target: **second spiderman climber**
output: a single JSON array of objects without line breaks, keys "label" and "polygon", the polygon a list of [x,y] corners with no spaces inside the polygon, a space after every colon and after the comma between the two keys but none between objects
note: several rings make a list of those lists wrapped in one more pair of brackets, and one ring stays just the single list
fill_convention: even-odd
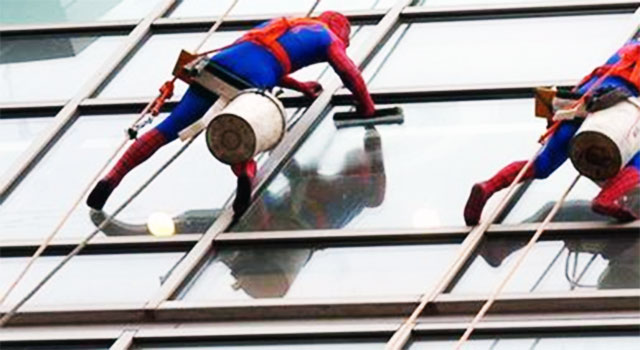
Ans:
[{"label": "second spiderman climber", "polygon": [[[290,77],[289,74],[309,65],[321,62],[328,62],[339,76],[345,85],[355,96],[358,112],[365,117],[374,116],[374,105],[358,68],[346,54],[346,49],[350,42],[350,24],[347,18],[338,12],[326,11],[316,18],[278,18],[262,24],[249,31],[233,44],[213,56],[210,60],[242,78],[255,87],[262,89],[270,89],[276,86],[294,89],[310,97],[316,97],[322,88],[316,81],[300,82]],[[87,200],[88,207],[101,211],[110,195],[127,173],[150,157],[161,147],[177,138],[179,132],[200,119],[219,97],[203,88],[193,84],[167,118],[154,128],[137,139],[127,150],[107,175],[95,185]],[[235,221],[247,208],[250,201],[252,180],[256,173],[256,162],[252,160],[232,165],[231,169],[237,177],[237,192],[233,205]]]}]

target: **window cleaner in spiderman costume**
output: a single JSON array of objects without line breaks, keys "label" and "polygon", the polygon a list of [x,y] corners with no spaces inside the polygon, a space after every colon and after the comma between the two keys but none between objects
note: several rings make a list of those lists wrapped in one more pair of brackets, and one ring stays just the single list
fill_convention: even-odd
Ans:
[{"label": "window cleaner in spiderman costume", "polygon": [[[347,18],[338,12],[327,11],[315,18],[278,18],[260,25],[249,31],[230,46],[224,48],[212,57],[210,61],[241,78],[252,86],[259,89],[269,89],[279,86],[299,91],[310,97],[316,97],[323,89],[316,81],[300,82],[290,77],[289,74],[309,65],[321,62],[328,62],[339,76],[345,85],[354,95],[357,105],[357,113],[364,117],[372,117],[375,112],[374,105],[358,68],[346,54],[346,49],[349,45],[350,24]],[[218,99],[217,95],[193,83],[170,115],[153,129],[139,137],[126,151],[109,173],[97,184],[88,197],[87,206],[100,211],[110,195],[127,173],[150,157],[162,146],[176,139],[181,131],[200,119],[214,103]],[[245,211],[250,201],[252,180],[256,173],[256,161],[251,160],[230,166],[237,179],[237,192],[233,207],[235,220]]]},{"label": "window cleaner in spiderman costume", "polygon": [[[585,131],[578,129],[599,118],[599,122],[609,128],[622,128],[628,147],[626,154],[630,155],[630,160],[621,162],[606,178],[597,178],[580,171],[601,185],[601,192],[591,201],[592,211],[612,217],[620,221],[630,221],[638,219],[640,214],[633,209],[629,194],[640,185],[640,143],[637,136],[640,118],[639,104],[637,99],[640,89],[640,43],[637,37],[629,41],[603,65],[584,78],[571,93],[558,91],[551,104],[550,114],[554,121],[553,133],[530,167],[524,174],[521,181],[546,178],[564,163],[570,155],[573,163],[579,169],[575,154],[578,136]],[[484,205],[494,193],[509,186],[528,161],[518,161],[508,165],[487,181],[478,183],[473,186],[464,210],[464,217],[467,225],[475,225],[479,222]],[[602,148],[595,147],[586,154],[585,158],[595,164],[606,164],[608,160],[601,153]],[[627,125],[619,125],[620,116],[632,121]],[[582,99],[583,103],[576,104],[573,99]],[[567,113],[567,106],[573,106],[571,113]]]}]

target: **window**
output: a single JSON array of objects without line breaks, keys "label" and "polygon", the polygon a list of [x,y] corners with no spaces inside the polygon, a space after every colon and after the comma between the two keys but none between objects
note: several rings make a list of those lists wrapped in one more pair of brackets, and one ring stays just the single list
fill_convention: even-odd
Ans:
[{"label": "window", "polygon": [[[261,15],[271,15],[296,14],[307,13],[312,6],[315,0],[271,0],[267,2],[264,1],[240,0],[229,15],[234,16]],[[218,16],[225,12],[227,8],[231,5],[232,0],[217,1],[197,0],[183,0],[169,16],[177,18],[184,17],[191,17]],[[382,9],[392,7],[397,0],[352,0],[348,1],[330,0],[322,0],[314,13],[316,14],[326,10],[344,11],[374,9]]]},{"label": "window", "polygon": [[0,25],[15,24],[33,24],[48,23],[101,21],[135,19],[142,18],[147,14],[158,4],[160,0],[77,0],[73,1],[57,0],[28,0],[28,5],[25,5],[26,0],[2,0],[2,11],[0,11]]},{"label": "window", "polygon": [[[492,350],[533,349],[537,350],[576,349],[605,350],[613,347],[623,350],[636,348],[639,337],[637,333],[604,334],[592,333],[583,333],[581,334],[573,334],[541,335],[537,337],[533,335],[519,336],[513,336],[507,335],[498,337],[482,336],[474,337],[465,344],[464,349],[475,350]],[[408,348],[411,350],[419,350],[428,349],[438,350],[451,349],[457,342],[453,340],[431,340],[427,337],[420,337]]]},{"label": "window", "polygon": [[[136,115],[108,115],[104,116],[88,116],[79,118],[0,207],[0,240],[12,240],[38,239],[48,236],[62,216],[123,139],[125,130],[134,119]],[[134,201],[118,218],[128,223],[144,224],[151,213],[163,212],[176,216],[192,210],[205,209],[205,217],[211,210],[220,208],[235,187],[235,178],[228,167],[213,158],[205,145],[204,138],[200,138]],[[155,155],[130,173],[113,193],[104,209],[110,213],[127,198],[183,145],[179,140],[160,149]],[[57,237],[84,237],[96,227],[90,220],[88,208],[82,202]]]},{"label": "window", "polygon": [[50,124],[53,118],[47,117],[30,117],[28,118],[14,118],[0,119],[0,175],[10,167],[30,145],[30,144],[40,132]]},{"label": "window", "polygon": [[[555,292],[584,290],[640,288],[640,257],[637,253],[640,249],[640,239],[631,235],[627,237],[604,233],[602,237],[580,237],[576,235],[563,238],[554,238],[544,239],[536,244],[505,289],[504,293]],[[521,236],[506,238],[488,238],[479,247],[470,265],[452,290],[451,294],[486,294],[492,292],[497,285],[506,275],[517,259],[522,249],[529,240],[530,236]]]},{"label": "window", "polygon": [[[392,51],[388,59],[371,83],[372,88],[393,87],[449,87],[490,84],[524,84],[531,85],[558,82],[576,81],[600,65],[626,40],[631,18],[630,14],[616,15],[556,17],[541,17],[522,19],[506,19],[417,23],[401,25],[378,55],[378,59],[366,68],[369,77],[377,70],[382,58]],[[577,32],[581,34],[570,39],[557,33]]]},{"label": "window", "polygon": [[112,54],[117,49],[124,38],[123,36],[70,35],[53,35],[25,36],[3,36],[0,48],[0,103],[32,101],[48,101],[67,100],[74,96],[80,89]]},{"label": "window", "polygon": [[215,252],[206,265],[181,294],[181,298],[187,300],[231,300],[261,298],[288,298],[286,299],[345,297],[369,297],[393,295],[416,295],[422,293],[428,286],[436,283],[444,270],[435,267],[443,265],[454,257],[458,245],[453,243],[435,243],[429,244],[384,245],[378,246],[335,246],[315,245],[303,246],[281,245],[255,246],[248,248],[223,248]]},{"label": "window", "polygon": [[[240,231],[314,229],[337,228],[381,228],[463,226],[463,208],[472,185],[518,155],[534,153],[537,137],[544,128],[545,121],[532,117],[533,103],[528,99],[465,101],[403,104],[405,120],[403,125],[383,125],[367,132],[363,126],[336,130],[330,113],[315,130],[275,179],[257,199],[234,230]],[[498,202],[495,198],[487,208]]]},{"label": "window", "polygon": [[[76,256],[66,265],[39,291],[26,303],[25,307],[36,305],[56,305],[109,304],[119,303],[126,304],[146,302],[160,287],[166,275],[185,253],[179,252],[152,253],[84,255]],[[62,260],[62,256],[45,256],[39,258],[26,276],[6,301],[7,305],[14,305],[39,282]],[[2,257],[0,261],[2,265],[0,272],[0,285],[4,291],[23,269],[29,258],[23,257]]]}]

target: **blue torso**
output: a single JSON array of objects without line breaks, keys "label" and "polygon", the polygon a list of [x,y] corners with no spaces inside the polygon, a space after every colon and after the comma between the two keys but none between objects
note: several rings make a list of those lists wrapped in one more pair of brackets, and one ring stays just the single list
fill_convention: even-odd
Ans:
[{"label": "blue torso", "polygon": [[[215,55],[211,60],[226,68],[260,88],[271,88],[277,85],[283,75],[283,68],[274,55],[260,45],[250,42],[241,42]],[[291,64],[291,71],[293,72],[301,68],[320,62],[327,61],[327,53],[332,41],[330,33],[322,25],[299,25],[290,30],[277,40],[288,54]]]},{"label": "blue torso", "polygon": [[[639,92],[633,84],[622,78],[614,76],[611,76],[604,79],[604,80],[597,89],[601,89],[616,88],[620,87],[625,89],[629,92],[634,96],[638,96]],[[579,93],[584,94],[591,86],[597,82],[600,77],[598,76],[594,76],[586,82],[579,87]],[[611,57],[610,57],[606,63],[606,65],[611,65],[616,63],[620,61],[620,52],[624,47]],[[629,45],[636,45],[640,44],[640,42],[636,39],[632,39],[625,44],[625,47]]]}]

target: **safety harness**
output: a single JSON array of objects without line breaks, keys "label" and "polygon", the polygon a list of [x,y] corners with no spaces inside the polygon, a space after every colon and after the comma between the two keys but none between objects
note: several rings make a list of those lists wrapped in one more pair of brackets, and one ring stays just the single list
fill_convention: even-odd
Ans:
[{"label": "safety harness", "polygon": [[237,42],[251,42],[261,46],[274,55],[281,65],[284,75],[291,73],[291,62],[288,53],[278,41],[286,32],[295,27],[301,25],[320,25],[329,31],[329,27],[323,22],[315,19],[307,18],[288,19],[283,17],[272,21],[262,28],[252,29],[240,38]]},{"label": "safety harness", "polygon": [[618,53],[620,57],[619,61],[612,64],[606,64],[595,69],[577,85],[580,86],[586,83],[594,77],[606,75],[620,77],[633,84],[636,88],[640,89],[640,62],[640,43],[635,42],[624,46]]}]

